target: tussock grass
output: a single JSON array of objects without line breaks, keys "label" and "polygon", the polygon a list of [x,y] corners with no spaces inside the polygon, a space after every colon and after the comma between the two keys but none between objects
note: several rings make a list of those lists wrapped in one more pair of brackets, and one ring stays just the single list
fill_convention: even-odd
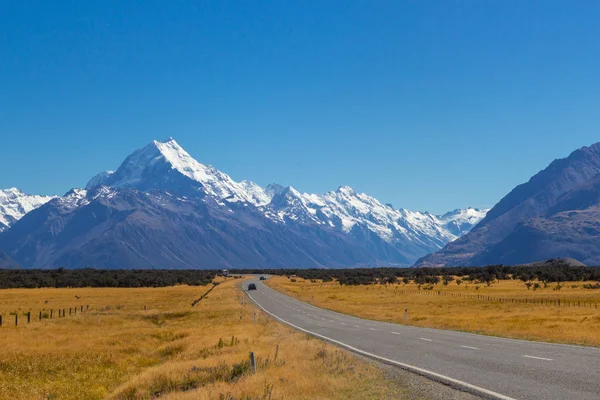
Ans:
[{"label": "tussock grass", "polygon": [[[385,380],[382,371],[346,352],[283,326],[258,310],[258,324],[253,324],[254,305],[241,302],[243,294],[236,286],[239,282],[229,279],[224,281],[193,308],[190,304],[209,288],[179,286],[166,288],[124,289],[20,289],[0,290],[0,310],[6,319],[9,313],[45,310],[90,305],[89,311],[62,318],[46,319],[15,327],[8,321],[0,329],[0,398],[5,399],[216,399],[342,399],[405,398],[407,393],[396,384]],[[255,351],[258,371],[254,376],[249,363],[249,351]]]},{"label": "tussock grass", "polygon": [[[271,287],[320,307],[365,318],[410,325],[463,331],[523,339],[600,346],[600,290],[584,288],[591,282],[564,282],[556,289],[557,284],[544,285],[540,282],[537,290],[528,289],[524,282],[515,280],[499,281],[491,285],[463,282],[458,286],[455,281],[448,284],[426,285],[421,286],[421,293],[407,293],[419,291],[415,283],[403,284],[343,286],[336,282],[326,282],[306,280],[300,278],[274,277],[265,282]],[[516,300],[511,302],[458,297],[459,294],[481,296]],[[564,306],[558,307],[548,304],[559,299]],[[408,308],[408,318],[404,321],[404,308]],[[443,293],[453,294],[457,297],[444,296]],[[539,304],[543,298],[545,305]],[[436,295],[439,290],[443,295]],[[537,301],[532,305],[531,300]]]}]

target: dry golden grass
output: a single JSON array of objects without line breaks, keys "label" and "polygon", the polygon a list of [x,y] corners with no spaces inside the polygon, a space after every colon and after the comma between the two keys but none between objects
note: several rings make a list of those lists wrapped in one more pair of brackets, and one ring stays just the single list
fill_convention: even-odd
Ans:
[{"label": "dry golden grass", "polygon": [[[320,307],[369,319],[426,327],[464,331],[515,338],[600,346],[600,289],[582,289],[584,282],[564,282],[561,290],[553,290],[557,284],[551,284],[546,288],[528,290],[523,282],[514,280],[501,281],[488,287],[484,284],[477,284],[451,282],[446,286],[439,284],[430,290],[421,290],[421,294],[409,293],[418,291],[417,284],[342,286],[335,282],[313,282],[297,278],[295,283],[285,277],[274,277],[266,282],[273,288]],[[547,305],[480,300],[458,296],[459,294],[498,297],[505,299],[536,300],[570,302],[570,307],[559,307]],[[404,321],[404,308],[408,308],[408,319]],[[453,293],[455,297],[443,295]],[[582,307],[574,306],[580,302]],[[439,290],[442,295],[436,295]]]},{"label": "dry golden grass", "polygon": [[[217,287],[194,308],[189,305],[209,288],[181,286],[165,288],[123,289],[44,289],[0,290],[0,309],[5,319],[0,331],[0,399],[147,399],[159,397],[174,399],[342,399],[402,398],[405,394],[403,389],[384,379],[383,371],[343,351],[281,325],[258,311],[258,324],[253,323],[254,305],[240,303],[243,295],[236,286],[241,281],[227,280]],[[38,310],[66,308],[89,304],[90,310],[70,317],[38,320]],[[13,317],[8,317],[8,312],[17,311],[21,314],[32,310],[32,323],[26,324],[26,318],[20,317],[20,326],[14,327]],[[254,350],[259,360],[258,374],[254,375],[248,370],[248,353]]]}]

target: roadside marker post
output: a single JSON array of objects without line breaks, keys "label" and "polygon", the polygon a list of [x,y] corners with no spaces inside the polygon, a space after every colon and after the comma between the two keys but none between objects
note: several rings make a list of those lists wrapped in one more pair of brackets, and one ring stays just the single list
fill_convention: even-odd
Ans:
[{"label": "roadside marker post", "polygon": [[254,352],[250,352],[250,361],[253,371],[254,374],[258,373],[257,372],[255,356]]},{"label": "roadside marker post", "polygon": [[254,311],[254,324],[256,324],[257,317],[256,316],[256,311]]},{"label": "roadside marker post", "polygon": [[408,309],[406,308],[405,307],[404,314],[404,321],[408,320],[407,319],[407,313]]}]

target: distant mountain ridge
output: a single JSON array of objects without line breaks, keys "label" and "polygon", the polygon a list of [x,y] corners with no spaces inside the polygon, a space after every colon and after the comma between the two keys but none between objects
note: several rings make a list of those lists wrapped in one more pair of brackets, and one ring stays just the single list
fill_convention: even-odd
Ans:
[{"label": "distant mountain ridge", "polygon": [[250,181],[237,182],[213,167],[201,164],[194,159],[172,138],[163,142],[155,141],[129,155],[116,171],[103,172],[92,178],[84,189],[74,189],[63,197],[54,199],[24,217],[0,237],[0,248],[22,265],[29,267],[68,267],[141,268],[145,267],[188,268],[239,267],[343,267],[363,265],[410,265],[419,257],[436,250],[463,234],[485,216],[486,210],[469,209],[459,210],[440,216],[394,208],[345,186],[323,195],[301,193],[292,188],[273,184],[263,188]]},{"label": "distant mountain ridge", "polygon": [[442,250],[422,258],[417,262],[415,266],[442,266],[500,264],[520,264],[554,258],[573,258],[589,265],[600,265],[600,143],[573,151],[567,158],[556,160],[525,183],[518,186],[493,207],[479,224],[464,236],[446,245]]}]

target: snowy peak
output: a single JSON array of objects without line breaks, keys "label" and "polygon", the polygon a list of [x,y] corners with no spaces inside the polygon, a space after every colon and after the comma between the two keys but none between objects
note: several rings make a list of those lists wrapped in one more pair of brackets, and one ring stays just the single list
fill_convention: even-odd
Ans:
[{"label": "snowy peak", "polygon": [[469,207],[465,209],[457,209],[437,217],[440,221],[443,227],[457,236],[461,236],[467,233],[485,217],[489,209],[480,209]]},{"label": "snowy peak", "polygon": [[4,190],[0,190],[0,232],[8,228],[27,213],[37,208],[56,197],[57,196],[48,196],[32,195],[26,194],[16,188],[12,188]]},{"label": "snowy peak", "polygon": [[171,192],[183,192],[187,195],[195,194],[212,196],[219,202],[226,201],[232,203],[240,201],[247,202],[258,206],[268,203],[268,197],[262,188],[251,182],[239,183],[234,181],[227,175],[210,166],[199,163],[172,138],[165,141],[153,141],[145,147],[134,152],[129,156],[125,160],[115,172],[97,176],[88,182],[88,188],[100,185],[104,185],[117,188],[122,187],[129,187],[141,190],[149,190],[156,189]]},{"label": "snowy peak", "polygon": [[271,201],[272,197],[266,192],[267,191],[255,183],[247,180],[244,180],[239,183],[241,187],[245,190],[247,194],[251,199],[252,203],[258,206],[262,206],[266,205]]},{"label": "snowy peak", "polygon": [[271,198],[285,190],[285,187],[282,186],[276,183],[273,183],[268,185],[265,189],[265,193]]},{"label": "snowy peak", "polygon": [[347,196],[351,196],[356,194],[353,188],[349,186],[341,186],[334,192]]},{"label": "snowy peak", "polygon": [[89,180],[85,187],[86,189],[90,189],[104,184],[110,177],[115,172],[110,170],[108,171],[104,171],[96,175]]}]

